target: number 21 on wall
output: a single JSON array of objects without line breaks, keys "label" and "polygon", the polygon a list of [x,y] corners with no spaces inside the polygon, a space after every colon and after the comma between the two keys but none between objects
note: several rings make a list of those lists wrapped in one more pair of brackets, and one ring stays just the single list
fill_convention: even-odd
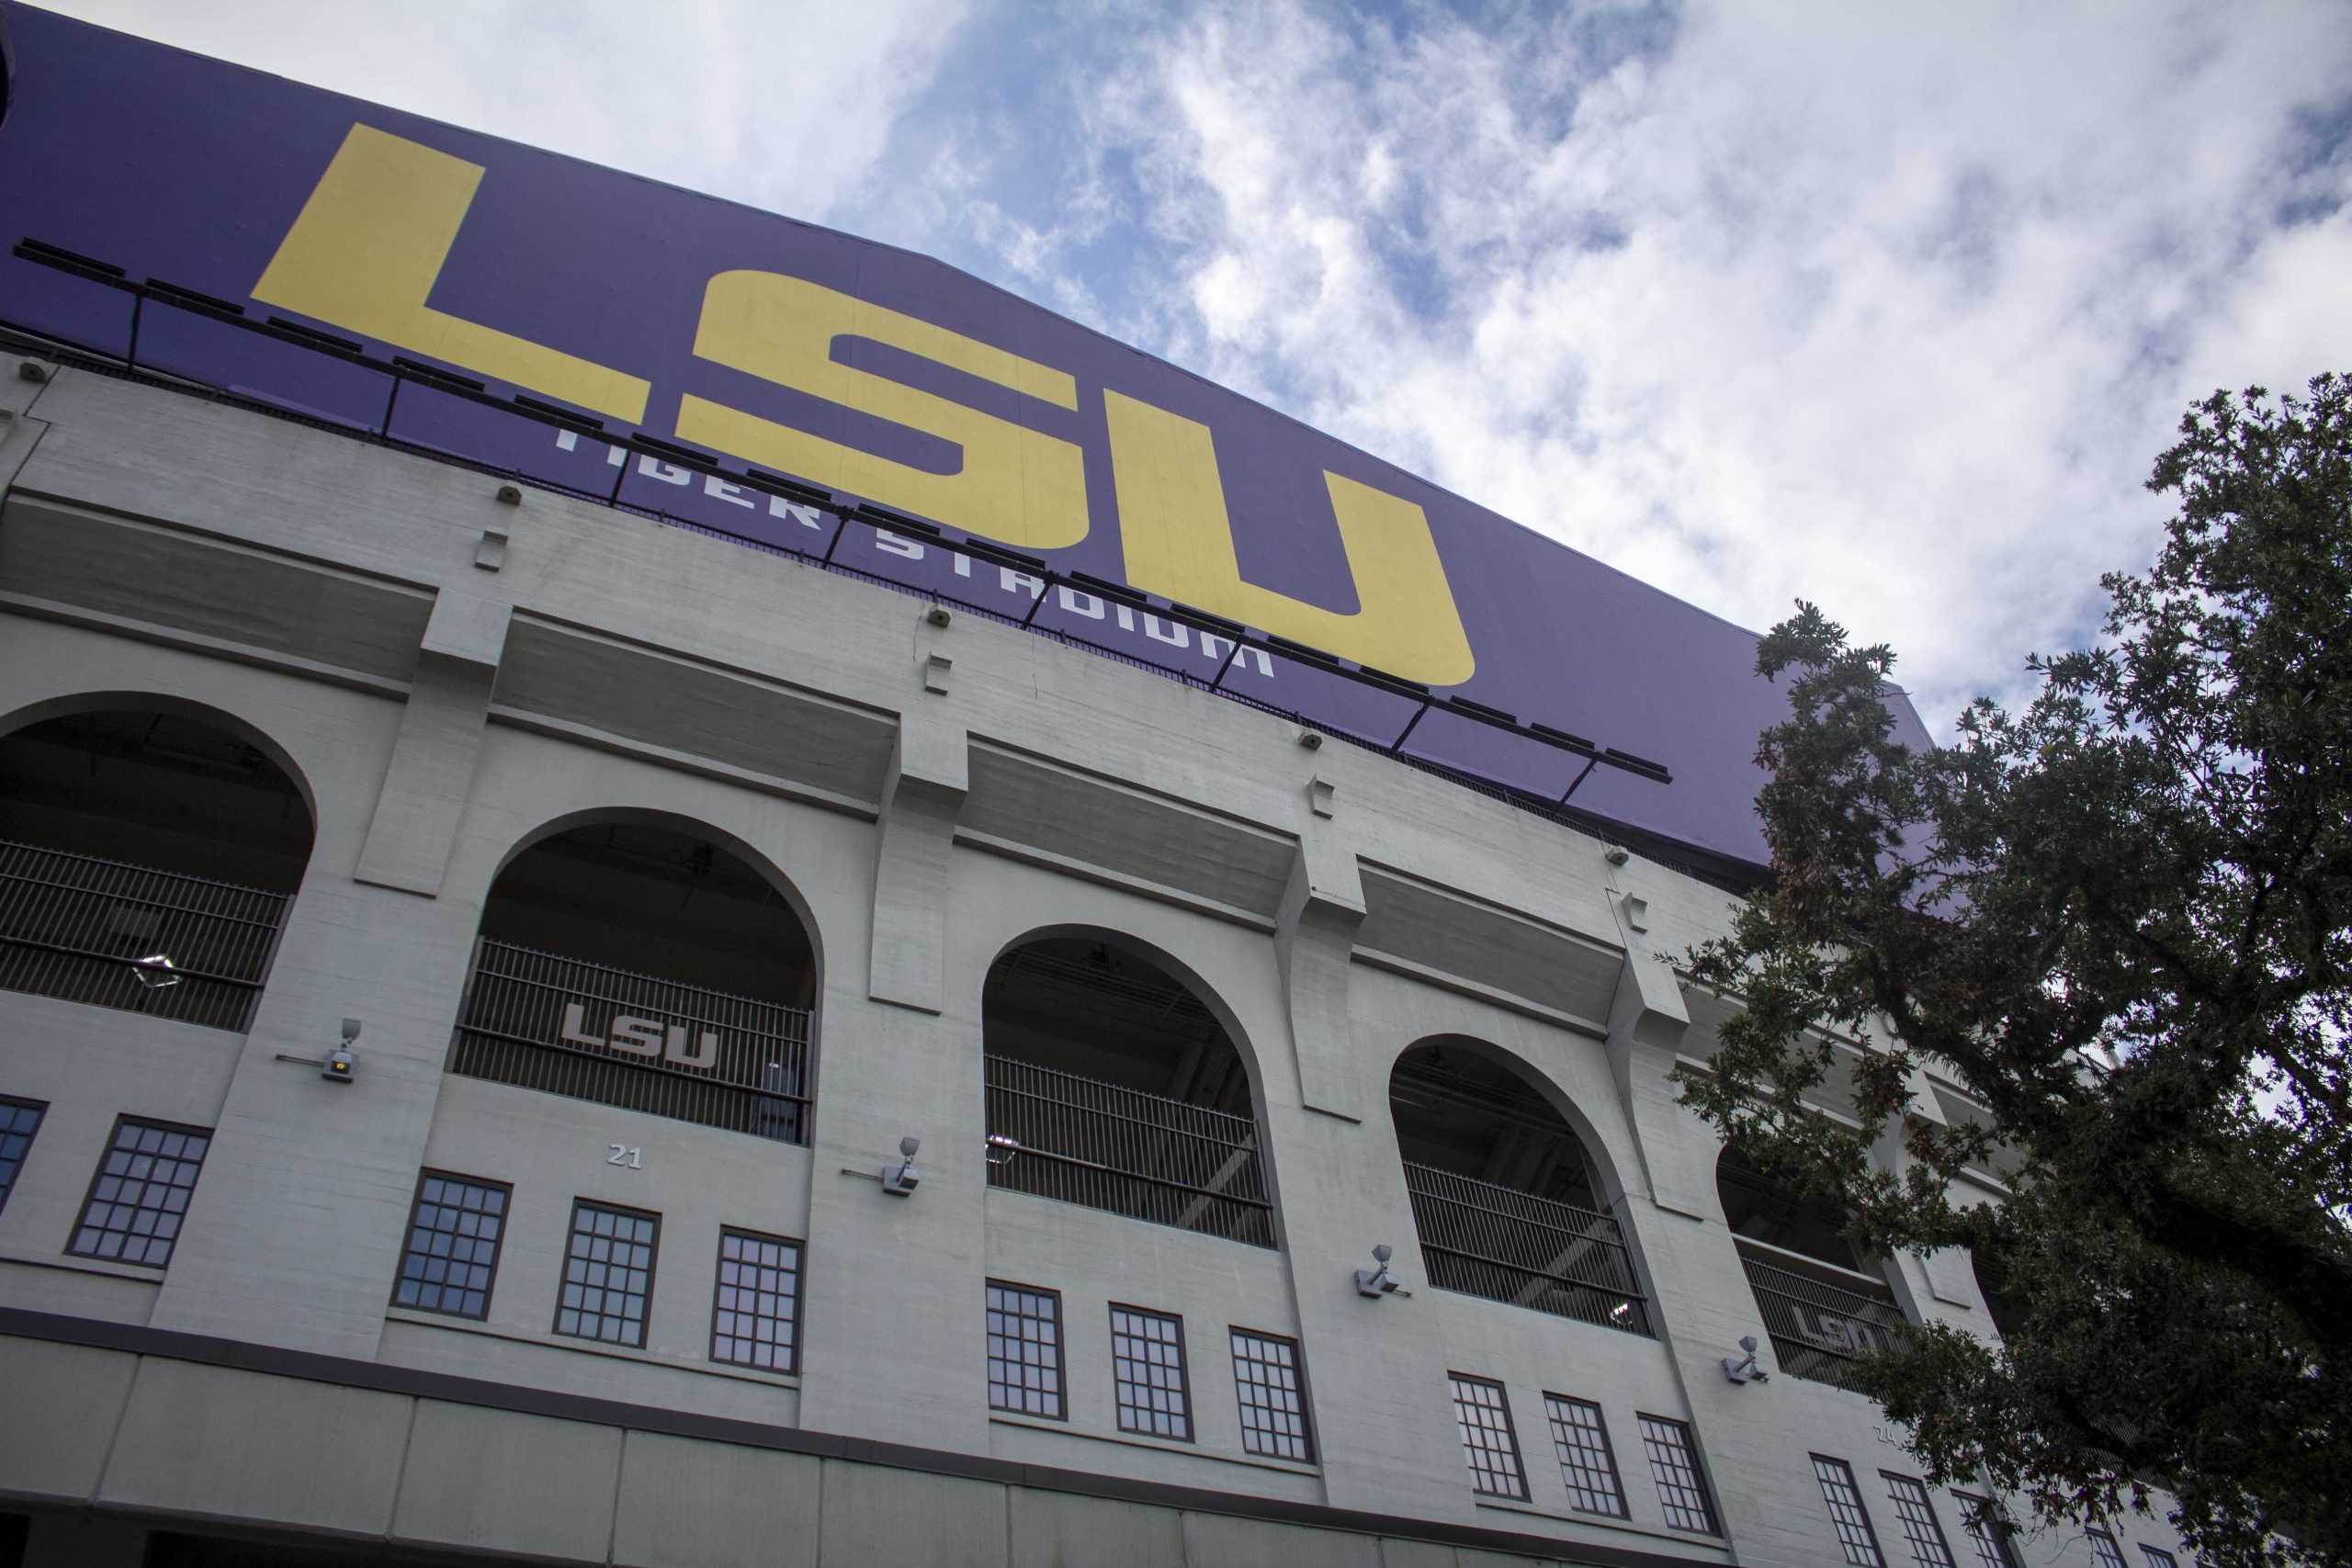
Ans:
[{"label": "number 21 on wall", "polygon": [[642,1169],[641,1148],[627,1146],[616,1143],[607,1145],[609,1151],[606,1163],[613,1166],[617,1166],[631,1169]]}]

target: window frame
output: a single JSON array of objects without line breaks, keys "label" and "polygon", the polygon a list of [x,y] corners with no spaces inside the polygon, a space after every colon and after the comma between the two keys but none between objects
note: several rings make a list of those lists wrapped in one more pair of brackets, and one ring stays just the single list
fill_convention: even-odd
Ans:
[{"label": "window frame", "polygon": [[[25,1153],[17,1159],[15,1168],[8,1173],[5,1185],[0,1185],[0,1214],[4,1214],[24,1165],[28,1161],[33,1145],[45,1122],[47,1111],[51,1107],[50,1101],[11,1095],[0,1095],[0,1107],[33,1112],[32,1125],[21,1134],[25,1140]],[[9,1132],[0,1136],[19,1135]]]},{"label": "window frame", "polygon": [[[1195,1444],[1198,1439],[1198,1418],[1190,1386],[1189,1355],[1182,1315],[1114,1301],[1107,1303],[1106,1313],[1111,1330],[1114,1420],[1121,1432],[1163,1440]],[[1118,1371],[1120,1333],[1117,1315],[1124,1313],[1172,1324],[1176,1360],[1177,1391],[1182,1400],[1183,1436],[1176,1438],[1125,1424],[1125,1403],[1120,1397],[1122,1385]]]},{"label": "window frame", "polygon": [[1951,1495],[1960,1506],[1964,1533],[1975,1548],[1981,1568],[2021,1568],[2018,1560],[2008,1541],[2011,1526],[1991,1497],[1955,1490]]},{"label": "window frame", "polygon": [[[807,1246],[806,1240],[721,1223],[714,1264],[707,1358],[713,1364],[758,1372],[796,1377],[799,1376],[804,1303],[802,1289],[806,1271]],[[761,1367],[755,1363],[718,1356],[720,1291],[727,1287],[720,1274],[728,1261],[724,1245],[730,1235],[746,1240],[788,1246],[795,1250],[791,1292],[793,1330],[788,1365],[778,1368]],[[753,1337],[737,1334],[727,1337],[738,1338]]]},{"label": "window frame", "polygon": [[[658,1277],[662,1216],[659,1212],[575,1195],[560,1257],[557,1302],[550,1322],[550,1333],[559,1337],[595,1345],[644,1351],[648,1345]],[[653,1224],[644,1295],[645,1311],[639,1322],[639,1338],[634,1344],[561,1329],[560,1323],[564,1311],[563,1292],[571,1282],[567,1276],[572,1260],[571,1243],[579,1235],[578,1218],[582,1208],[650,1220]],[[600,1309],[596,1316],[623,1315],[605,1313]]]},{"label": "window frame", "polygon": [[[434,1168],[421,1168],[403,1234],[398,1266],[389,1296],[389,1305],[399,1310],[435,1314],[469,1322],[487,1322],[503,1254],[503,1242],[511,1227],[513,1213],[513,1184]],[[504,1194],[505,1205],[498,1217],[501,1221],[489,1262],[489,1280],[483,1290],[483,1312],[478,1316],[441,1307],[429,1307],[400,1301],[400,1293],[415,1229],[418,1211],[423,1206],[424,1184],[431,1179],[462,1182],[469,1186],[496,1190]]]},{"label": "window frame", "polygon": [[[1637,1433],[1643,1440],[1645,1453],[1668,1528],[1695,1535],[1704,1535],[1726,1540],[1722,1512],[1695,1439],[1693,1426],[1689,1422],[1637,1410]],[[1669,1504],[1666,1497],[1666,1483],[1658,1472],[1658,1460],[1652,1449],[1651,1424],[1674,1433],[1681,1455],[1688,1462],[1708,1527],[1702,1529],[1674,1522],[1671,1512],[1679,1505]]]},{"label": "window frame", "polygon": [[[1886,1558],[1850,1463],[1842,1459],[1815,1452],[1809,1454],[1817,1484],[1846,1563],[1851,1568],[1888,1568]],[[1830,1466],[1841,1472],[1872,1557],[1870,1562],[1859,1562],[1853,1555],[1854,1548],[1838,1517],[1838,1505],[1829,1493],[1830,1478],[1822,1467]]]},{"label": "window frame", "polygon": [[[1476,1494],[1480,1497],[1531,1503],[1532,1495],[1523,1452],[1518,1439],[1506,1386],[1500,1380],[1449,1370],[1447,1375],[1457,1430]],[[1476,1410],[1498,1409],[1501,1416],[1500,1432],[1511,1464],[1516,1491],[1497,1492],[1486,1484],[1487,1474],[1476,1461],[1480,1454],[1494,1451],[1476,1447],[1463,1431],[1465,1425],[1484,1432],[1495,1429],[1481,1423],[1465,1421],[1464,1389],[1491,1390],[1495,1403],[1490,1408],[1473,1398],[1467,1407]]]},{"label": "window frame", "polygon": [[96,1200],[96,1188],[107,1177],[106,1164],[108,1156],[117,1151],[117,1139],[125,1125],[132,1124],[175,1134],[202,1135],[206,1141],[205,1152],[197,1158],[198,1173],[188,1185],[190,1208],[197,1182],[217,1140],[217,1130],[119,1111],[102,1146],[82,1204],[68,1233],[64,1255],[123,1267],[154,1270],[159,1274],[168,1269],[171,1256],[175,1256],[179,1232],[174,1232],[168,1254],[164,1263],[132,1262],[119,1257],[108,1258],[96,1252],[79,1250],[75,1244]]},{"label": "window frame", "polygon": [[[1559,1460],[1572,1511],[1595,1517],[1630,1519],[1630,1506],[1620,1464],[1616,1459],[1603,1407],[1596,1401],[1544,1390],[1546,1424],[1555,1446],[1555,1458]],[[1617,1503],[1614,1511],[1586,1508],[1576,1501],[1579,1489],[1592,1490],[1579,1482],[1569,1479],[1567,1461],[1560,1455],[1560,1427],[1565,1425],[1555,1413],[1555,1406],[1579,1406],[1591,1412],[1603,1461]]]},{"label": "window frame", "polygon": [[1072,1402],[1068,1351],[1068,1319],[1062,1292],[992,1276],[985,1276],[983,1296],[983,1373],[990,1358],[986,1355],[987,1312],[1003,1310],[988,1305],[987,1292],[990,1289],[1017,1292],[1050,1300],[1054,1305],[1053,1322],[1056,1331],[1053,1367],[1057,1384],[1055,1394],[1057,1410],[1051,1415],[997,1404],[992,1387],[1002,1385],[1001,1380],[984,1376],[984,1382],[991,1385],[988,1406],[990,1416],[1001,1415],[1069,1423]]},{"label": "window frame", "polygon": [[[1301,1338],[1228,1324],[1228,1355],[1235,1382],[1238,1409],[1242,1412],[1241,1427],[1244,1452],[1255,1457],[1282,1462],[1319,1467],[1319,1440],[1313,1414],[1308,1371]],[[1268,1451],[1252,1447],[1252,1430],[1246,1415],[1251,1404],[1245,1396],[1238,1341],[1242,1339],[1287,1347],[1291,1357],[1290,1369],[1296,1378],[1302,1457]],[[1264,1358],[1253,1355],[1246,1359],[1255,1362],[1271,1365]]]},{"label": "window frame", "polygon": [[[2086,1527],[2085,1533],[2086,1540],[2091,1543],[2093,1555],[2098,1568],[2130,1568],[2122,1551],[2121,1544],[2110,1531],[2094,1527]],[[2106,1547],[2103,1552],[2099,1548],[2102,1541]]]},{"label": "window frame", "polygon": [[[1889,1500],[1895,1509],[1898,1524],[1916,1568],[1958,1568],[1958,1562],[1934,1508],[1932,1496],[1922,1479],[1883,1469],[1879,1472],[1887,1487]],[[1935,1548],[1940,1551],[1939,1561],[1922,1557],[1922,1539],[1914,1533],[1914,1519],[1906,1508],[1906,1502],[1916,1502]],[[1903,1489],[1909,1488],[1911,1495],[1907,1497]]]}]

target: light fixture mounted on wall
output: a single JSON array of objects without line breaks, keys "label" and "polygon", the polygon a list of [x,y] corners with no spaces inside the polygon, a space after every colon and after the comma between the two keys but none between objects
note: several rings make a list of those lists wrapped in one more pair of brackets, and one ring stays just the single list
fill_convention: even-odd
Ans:
[{"label": "light fixture mounted on wall", "polygon": [[1376,1267],[1371,1269],[1356,1269],[1353,1276],[1356,1290],[1362,1295],[1376,1300],[1390,1294],[1411,1294],[1403,1290],[1389,1267],[1394,1249],[1385,1243],[1372,1248]]},{"label": "light fixture mounted on wall", "polygon": [[1739,1348],[1747,1353],[1744,1359],[1728,1357],[1723,1358],[1722,1366],[1727,1380],[1736,1383],[1760,1382],[1768,1381],[1770,1376],[1758,1364],[1758,1341],[1755,1336],[1741,1337]]},{"label": "light fixture mounted on wall", "polygon": [[987,1165],[993,1168],[1011,1165],[1021,1151],[1021,1145],[1017,1139],[1000,1134],[989,1134],[986,1139],[985,1149]]},{"label": "light fixture mounted on wall", "polygon": [[920,1184],[921,1177],[913,1161],[922,1142],[918,1136],[909,1135],[899,1140],[900,1163],[884,1167],[880,1178],[883,1190],[890,1196],[910,1197]]}]

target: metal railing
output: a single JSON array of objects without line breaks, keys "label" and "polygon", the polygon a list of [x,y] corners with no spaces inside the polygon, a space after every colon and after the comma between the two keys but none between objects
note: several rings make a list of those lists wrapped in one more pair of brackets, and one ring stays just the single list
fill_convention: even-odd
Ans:
[{"label": "metal railing", "polygon": [[808,1010],[681,983],[481,938],[447,1062],[454,1073],[794,1144],[808,1142],[810,1097],[810,1015]]},{"label": "metal railing", "polygon": [[277,939],[288,896],[0,839],[0,988],[101,1006],[241,1032],[247,1031]]},{"label": "metal railing", "polygon": [[1260,1247],[1275,1247],[1272,1208],[1264,1182],[1258,1129],[1252,1117],[1224,1112],[991,1054],[984,1059],[990,1185],[1076,1203]]},{"label": "metal railing", "polygon": [[1403,1169],[1430,1285],[1646,1336],[1652,1333],[1645,1299],[1641,1292],[1621,1230],[1613,1216],[1407,1161]]},{"label": "metal railing", "polygon": [[1774,1348],[1780,1370],[1792,1376],[1849,1387],[1852,1366],[1864,1353],[1893,1346],[1908,1329],[1907,1320],[1889,1292],[1881,1294],[1864,1288],[1846,1288],[1770,1261],[1741,1244],[1741,1258]]}]

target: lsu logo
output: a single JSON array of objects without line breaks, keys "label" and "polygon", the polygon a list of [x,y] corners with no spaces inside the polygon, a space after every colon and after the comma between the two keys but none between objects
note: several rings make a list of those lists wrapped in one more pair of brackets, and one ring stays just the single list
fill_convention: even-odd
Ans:
[{"label": "lsu logo", "polygon": [[[681,397],[674,429],[681,439],[952,525],[1020,548],[1050,549],[1075,545],[1090,534],[1082,452],[1075,444],[833,360],[833,344],[845,336],[877,342],[1066,411],[1080,408],[1080,389],[1070,374],[900,312],[783,273],[730,269],[707,280],[693,350],[697,356],[940,439],[961,456],[944,473],[915,468],[689,393]],[[1342,615],[1244,581],[1239,570],[1210,428],[1123,393],[1103,390],[1125,574],[1129,584],[1430,685],[1456,685],[1471,678],[1476,663],[1421,507],[1327,470],[1324,477],[1360,608]],[[427,301],[481,185],[483,167],[360,124],[354,126],[253,290],[254,299],[643,427],[654,389],[646,379],[433,308]]]}]

